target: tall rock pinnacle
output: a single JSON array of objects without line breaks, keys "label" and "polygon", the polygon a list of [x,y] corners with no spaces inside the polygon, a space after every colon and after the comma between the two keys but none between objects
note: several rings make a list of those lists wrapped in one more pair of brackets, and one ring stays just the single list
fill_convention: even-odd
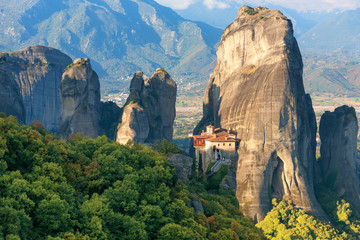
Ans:
[{"label": "tall rock pinnacle", "polygon": [[122,118],[122,122],[118,130],[117,137],[117,142],[124,144],[131,140],[140,143],[153,143],[159,140],[166,139],[170,141],[172,140],[173,132],[173,123],[176,115],[175,106],[177,87],[175,82],[165,70],[160,67],[151,77],[144,80],[142,72],[137,72],[132,79],[130,87],[130,94],[124,108]]},{"label": "tall rock pinnacle", "polygon": [[260,7],[255,9],[245,6],[240,8],[236,20],[226,28],[222,36],[217,52],[218,60],[205,92],[203,111],[203,118],[193,133],[197,134],[209,123],[222,128],[235,130],[241,141],[238,150],[238,162],[236,178],[237,186],[236,194],[239,201],[241,210],[256,221],[262,220],[271,208],[271,198],[282,198],[292,200],[296,206],[312,213],[316,216],[326,218],[325,214],[316,200],[313,189],[313,166],[315,159],[315,142],[316,126],[315,117],[310,97],[305,94],[302,77],[303,64],[301,55],[296,41],[293,35],[292,23],[281,12]]},{"label": "tall rock pinnacle", "polygon": [[357,141],[358,125],[355,109],[353,107],[343,106],[335,109],[335,112],[326,112],[322,115],[320,123],[321,155],[320,166],[324,180],[329,181],[331,178],[334,182],[334,186],[339,196],[342,196],[360,211],[360,181],[356,166]]},{"label": "tall rock pinnacle", "polygon": [[95,139],[98,135],[99,129],[99,123],[101,115],[100,94],[100,86],[98,76],[95,71],[92,70],[89,59],[85,58],[78,58],[68,68],[62,77],[60,88],[59,87],[61,102],[61,112],[59,120],[59,125],[57,130],[58,136],[67,137],[75,132],[84,133],[84,135]]}]

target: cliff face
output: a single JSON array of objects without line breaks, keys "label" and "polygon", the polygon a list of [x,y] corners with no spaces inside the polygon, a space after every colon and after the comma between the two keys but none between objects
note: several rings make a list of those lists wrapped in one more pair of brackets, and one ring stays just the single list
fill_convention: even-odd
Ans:
[{"label": "cliff face", "polygon": [[357,138],[358,128],[358,122],[354,108],[346,106],[341,106],[343,107],[336,108],[334,112],[327,112],[322,115],[320,123],[321,153],[320,167],[324,180],[334,179],[334,184],[339,196],[342,196],[354,206],[358,209],[360,209],[360,184],[359,177],[356,166]]},{"label": "cliff face", "polygon": [[124,144],[129,140],[141,143],[153,143],[159,140],[166,139],[170,141],[172,140],[173,132],[173,124],[175,117],[175,104],[177,87],[175,81],[171,78],[169,74],[162,69],[158,69],[151,77],[144,80],[142,72],[137,72],[132,79],[130,87],[130,92],[122,117],[122,122],[117,134],[117,141]]},{"label": "cliff face", "polygon": [[0,110],[8,114],[15,114],[23,122],[27,124],[37,120],[43,123],[45,128],[49,130],[55,130],[60,112],[60,99],[58,90],[64,70],[72,61],[68,56],[55,49],[43,46],[31,46],[19,51],[11,53],[0,53],[0,98],[8,99],[5,102],[1,101]]},{"label": "cliff face", "polygon": [[19,121],[19,122],[24,123],[25,121],[25,110],[19,88],[14,80],[10,74],[10,77],[6,71],[0,70],[0,112],[4,112],[8,115],[12,115],[17,117]]},{"label": "cliff face", "polygon": [[76,132],[82,133],[86,136],[93,138],[98,137],[99,127],[99,123],[101,115],[100,94],[100,86],[98,77],[95,71],[92,70],[89,59],[85,58],[80,58],[75,60],[73,64],[69,67],[62,77],[61,84],[59,89],[61,100],[61,114],[59,120],[59,125],[57,130],[58,136],[66,137]]},{"label": "cliff face", "polygon": [[205,92],[204,105],[204,116],[193,133],[198,134],[209,123],[222,128],[235,130],[241,141],[238,151],[238,164],[236,177],[237,187],[236,194],[243,212],[257,221],[263,219],[266,213],[271,209],[271,198],[282,198],[291,199],[297,206],[320,217],[325,217],[325,213],[321,209],[315,198],[313,190],[313,165],[315,158],[315,145],[316,123],[310,97],[305,94],[302,79],[302,71],[303,67],[301,55],[296,41],[293,36],[292,23],[278,11],[261,8],[254,9],[244,6],[239,10],[237,19],[226,28],[222,36],[217,52],[218,60]]}]

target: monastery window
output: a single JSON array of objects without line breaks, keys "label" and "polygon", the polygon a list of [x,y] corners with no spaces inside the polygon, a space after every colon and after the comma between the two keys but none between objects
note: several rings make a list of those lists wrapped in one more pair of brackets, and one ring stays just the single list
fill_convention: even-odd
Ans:
[{"label": "monastery window", "polygon": [[220,144],[217,145],[220,146]]},{"label": "monastery window", "polygon": [[223,146],[225,146],[225,143],[223,143]]},{"label": "monastery window", "polygon": [[229,143],[229,147],[231,147],[231,143]]}]

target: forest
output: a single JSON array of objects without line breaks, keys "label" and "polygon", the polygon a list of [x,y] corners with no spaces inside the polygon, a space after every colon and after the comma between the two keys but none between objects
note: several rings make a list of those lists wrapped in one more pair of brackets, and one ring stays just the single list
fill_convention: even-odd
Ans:
[{"label": "forest", "polygon": [[[20,125],[15,117],[0,115],[0,239],[64,239],[68,240],[81,239],[241,239],[358,239],[360,229],[359,218],[348,203],[332,195],[330,185],[319,186],[318,196],[325,201],[321,201],[331,218],[332,223],[324,223],[296,208],[290,202],[273,200],[273,209],[264,220],[256,225],[240,213],[235,194],[219,187],[219,175],[207,180],[200,172],[194,174],[186,185],[176,178],[175,172],[167,158],[171,154],[179,151],[174,144],[166,142],[155,144],[154,149],[138,144],[130,143],[126,145],[120,145],[104,136],[92,139],[74,133],[66,142],[44,129],[41,123],[33,122],[30,126]],[[195,211],[194,202],[200,202],[204,211]]]}]

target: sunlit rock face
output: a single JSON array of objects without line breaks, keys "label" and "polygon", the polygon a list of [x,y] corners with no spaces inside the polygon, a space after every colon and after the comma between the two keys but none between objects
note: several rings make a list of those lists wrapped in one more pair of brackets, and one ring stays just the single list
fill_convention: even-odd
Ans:
[{"label": "sunlit rock face", "polygon": [[101,116],[100,93],[100,86],[98,77],[95,71],[93,71],[89,59],[85,58],[80,58],[75,60],[71,67],[69,67],[62,77],[61,84],[59,90],[61,98],[61,114],[59,120],[59,126],[57,130],[58,136],[66,137],[77,132],[83,134],[92,138],[96,138],[98,136],[99,128],[99,123]]},{"label": "sunlit rock face", "polygon": [[29,46],[22,50],[10,53],[0,53],[0,99],[3,100],[0,104],[0,111],[4,112],[8,115],[12,114],[18,117],[21,122],[28,124],[37,120],[41,122],[47,130],[53,131],[56,129],[61,107],[60,104],[60,97],[58,91],[61,82],[61,78],[65,68],[72,62],[71,58],[58,50],[49,47],[41,46]]},{"label": "sunlit rock face", "polygon": [[319,217],[327,218],[314,196],[313,185],[313,170],[315,158],[315,142],[316,126],[315,117],[310,97],[305,94],[302,77],[303,64],[301,55],[296,41],[294,37],[291,21],[284,16],[280,11],[263,8],[254,9],[244,6],[239,11],[236,20],[226,28],[222,36],[217,52],[218,60],[205,92],[204,103],[204,115],[194,132],[198,134],[209,123],[222,128],[235,130],[241,141],[238,151],[238,162],[236,178],[237,187],[236,194],[239,201],[241,210],[256,221],[262,220],[271,208],[271,198],[285,198],[293,201],[296,206],[310,212]]},{"label": "sunlit rock face", "polygon": [[167,72],[164,69],[160,68],[150,77],[143,80],[143,72],[137,72],[132,79],[130,87],[130,94],[125,105],[121,124],[119,127],[117,135],[117,142],[124,144],[128,142],[129,140],[140,143],[154,143],[159,140],[160,141],[164,139],[171,141],[173,136],[173,125],[176,113],[175,107],[177,87],[175,82]]},{"label": "sunlit rock face", "polygon": [[355,207],[360,210],[360,188],[359,175],[356,163],[357,144],[358,124],[355,110],[353,107],[343,106],[342,107],[336,108],[334,112],[326,112],[322,115],[320,123],[321,153],[320,166],[324,180],[333,183],[338,195],[343,197]]}]

